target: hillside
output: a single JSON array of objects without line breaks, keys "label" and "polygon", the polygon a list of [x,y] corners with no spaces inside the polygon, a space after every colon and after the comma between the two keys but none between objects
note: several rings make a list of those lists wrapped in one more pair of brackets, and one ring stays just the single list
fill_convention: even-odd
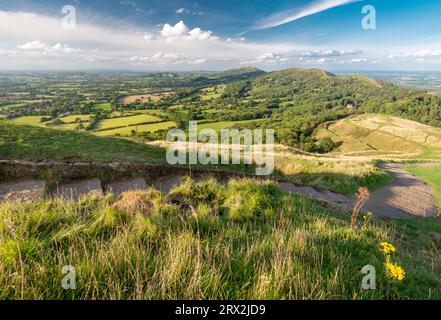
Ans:
[{"label": "hillside", "polygon": [[121,139],[107,138],[103,138],[80,132],[73,132],[28,126],[8,124],[0,122],[0,159],[46,160],[87,161],[127,161],[149,163],[158,163],[165,162],[165,154],[163,149],[145,145]]},{"label": "hillside", "polygon": [[[176,187],[167,195],[153,189],[124,193],[121,198],[110,195],[98,198],[91,196],[79,201],[46,200],[27,204],[0,204],[0,258],[2,269],[0,276],[0,299],[291,299],[441,299],[440,267],[434,232],[440,232],[440,223],[433,220],[415,222],[385,223],[366,221],[358,233],[353,230],[346,216],[326,209],[305,198],[284,193],[272,183],[246,180],[232,180],[226,187],[213,180],[197,183],[188,179],[181,185]],[[388,240],[398,248],[391,259],[405,269],[405,279],[398,280],[387,273],[380,244]],[[64,290],[59,284],[62,267],[67,264],[74,266],[76,271],[76,290]],[[376,266],[377,290],[362,290],[361,283],[364,276],[360,271],[366,265]]]},{"label": "hillside", "polygon": [[[382,113],[401,117],[436,126],[441,127],[441,98],[419,90],[413,90],[396,86],[392,84],[372,79],[362,75],[338,76],[320,69],[300,69],[295,68],[267,73],[251,80],[235,82],[227,85],[221,99],[215,108],[220,110],[216,115],[221,116],[223,120],[260,119],[266,119],[264,126],[274,128],[279,142],[299,147],[307,151],[318,152],[326,152],[319,145],[313,135],[314,130],[322,123],[338,120],[354,114],[369,113]],[[225,109],[226,102],[236,106],[233,110]]]},{"label": "hillside", "polygon": [[[441,96],[399,87],[386,82],[374,80],[363,75],[337,76],[324,70],[294,68],[266,73],[252,66],[219,72],[171,73],[119,75],[111,74],[81,74],[37,74],[23,87],[18,95],[5,98],[5,103],[0,105],[0,116],[7,121],[40,126],[48,126],[59,129],[93,132],[107,127],[98,134],[109,136],[135,136],[141,139],[156,140],[165,139],[166,130],[175,125],[184,129],[189,120],[202,121],[205,127],[224,128],[254,128],[259,127],[276,129],[276,142],[311,152],[324,153],[334,150],[336,146],[324,143],[315,138],[314,131],[325,122],[338,120],[354,114],[379,113],[401,117],[441,128]],[[3,89],[5,95],[14,88],[8,84]],[[21,78],[12,76],[11,83],[18,83]],[[156,118],[147,118],[148,113]],[[52,93],[48,96],[48,87]]]},{"label": "hillside", "polygon": [[213,79],[223,82],[223,83],[228,82],[232,82],[241,80],[245,80],[255,78],[262,75],[266,74],[266,72],[257,68],[253,67],[242,67],[244,68],[225,70],[227,71],[218,72],[210,75],[210,78]]},{"label": "hillside", "polygon": [[381,158],[433,159],[439,159],[441,156],[441,129],[413,121],[391,116],[376,114],[365,114],[346,118],[335,122],[324,125],[315,135],[317,139],[330,138],[337,146],[335,152],[345,155],[360,156],[375,156]]},{"label": "hillside", "polygon": [[[405,117],[439,126],[439,98],[358,75],[339,77],[322,70],[291,69],[268,73],[248,68],[221,73],[171,74],[131,76],[130,84],[117,82],[117,78],[106,78],[93,90],[79,74],[77,79],[48,76],[50,83],[25,85],[13,99],[32,102],[3,111],[6,120],[0,121],[0,159],[13,159],[75,161],[165,163],[164,150],[148,144],[150,140],[163,139],[167,128],[175,126],[185,129],[187,120],[202,121],[201,128],[275,128],[278,143],[275,153],[276,176],[296,183],[286,194],[273,182],[234,178],[229,180],[219,172],[220,181],[199,177],[177,182],[176,176],[170,177],[174,188],[169,192],[150,188],[121,194],[84,195],[79,201],[68,200],[47,189],[40,200],[29,203],[0,203],[0,299],[291,299],[441,299],[439,240],[440,221],[436,218],[395,221],[374,221],[369,214],[360,213],[358,232],[350,226],[349,208],[333,206],[339,201],[312,201],[293,192],[301,190],[306,197],[315,192],[341,199],[351,199],[330,192],[353,194],[361,187],[379,191],[391,180],[387,173],[376,167],[376,159],[429,159],[441,157],[441,129],[409,120]],[[147,95],[146,85],[159,78],[167,93],[162,99],[132,102],[126,106],[118,103],[120,97]],[[405,269],[405,279],[398,280],[386,270],[385,259],[379,244],[385,241],[392,242],[397,248],[392,261]],[[57,276],[62,266],[69,263],[77,268],[77,291],[66,291],[61,288]],[[376,266],[378,290],[361,290],[362,268],[368,264]],[[36,98],[44,97],[50,87],[50,102],[35,102],[27,91],[32,91]],[[228,166],[228,170],[243,171],[251,166]],[[100,134],[125,138],[102,138]],[[301,151],[297,147],[324,155]],[[46,181],[54,188],[54,181]],[[11,188],[4,182],[3,189]]]}]

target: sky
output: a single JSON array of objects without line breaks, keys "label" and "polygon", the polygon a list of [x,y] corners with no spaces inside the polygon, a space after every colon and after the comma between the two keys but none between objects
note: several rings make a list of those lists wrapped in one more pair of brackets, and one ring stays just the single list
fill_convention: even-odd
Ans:
[{"label": "sky", "polygon": [[430,70],[441,71],[441,1],[429,0],[209,0],[202,1],[166,0],[0,0],[0,70],[73,70],[106,69],[148,71],[222,70],[247,66],[254,66],[268,71],[293,67],[310,68],[320,68],[333,71]]}]

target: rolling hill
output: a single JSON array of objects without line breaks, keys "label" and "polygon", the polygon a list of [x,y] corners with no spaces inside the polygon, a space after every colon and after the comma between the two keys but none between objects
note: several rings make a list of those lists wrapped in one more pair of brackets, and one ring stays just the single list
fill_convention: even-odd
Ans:
[{"label": "rolling hill", "polygon": [[399,158],[416,159],[439,159],[441,155],[441,129],[409,120],[397,117],[377,114],[365,114],[350,117],[331,123],[325,124],[315,135],[316,139],[329,138],[338,145],[335,152],[346,155],[361,156],[371,156],[383,158],[395,157]]}]

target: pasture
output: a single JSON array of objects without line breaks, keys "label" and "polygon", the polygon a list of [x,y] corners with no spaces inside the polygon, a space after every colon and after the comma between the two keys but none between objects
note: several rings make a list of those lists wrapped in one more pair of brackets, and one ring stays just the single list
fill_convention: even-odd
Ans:
[{"label": "pasture", "polygon": [[176,126],[175,122],[171,121],[164,121],[166,122],[161,122],[146,124],[133,125],[120,128],[111,129],[107,130],[92,132],[98,136],[104,136],[125,135],[130,135],[134,131],[138,133],[141,132],[154,132],[160,130],[165,130],[170,129]]},{"label": "pasture", "polygon": [[102,130],[114,128],[134,125],[143,123],[152,122],[157,122],[161,121],[161,119],[155,116],[147,114],[140,114],[142,115],[137,115],[124,117],[105,119],[100,121],[97,126],[96,129],[98,130]]},{"label": "pasture", "polygon": [[143,103],[151,101],[154,102],[158,101],[170,95],[172,93],[170,92],[164,92],[160,93],[150,93],[126,96],[120,99],[119,98],[119,103],[123,104],[124,105],[129,105],[136,102],[140,102]]}]

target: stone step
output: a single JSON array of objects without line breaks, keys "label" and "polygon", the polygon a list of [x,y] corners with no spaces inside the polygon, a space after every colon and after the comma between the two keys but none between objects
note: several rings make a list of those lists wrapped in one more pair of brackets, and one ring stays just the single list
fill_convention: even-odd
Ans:
[{"label": "stone step", "polygon": [[31,202],[40,200],[44,197],[46,186],[45,182],[41,180],[27,180],[25,181],[14,182],[4,183],[0,183],[0,202],[10,201],[17,202]]},{"label": "stone step", "polygon": [[111,183],[106,186],[106,192],[113,193],[117,195],[119,195],[126,191],[135,190],[145,189],[149,188],[144,178],[140,177],[135,178],[117,181]]},{"label": "stone step", "polygon": [[91,179],[87,180],[83,180],[73,181],[66,184],[58,185],[52,193],[53,198],[62,198],[72,200],[79,200],[82,196],[89,195],[96,195],[100,196],[103,195],[103,190],[99,179]]}]

